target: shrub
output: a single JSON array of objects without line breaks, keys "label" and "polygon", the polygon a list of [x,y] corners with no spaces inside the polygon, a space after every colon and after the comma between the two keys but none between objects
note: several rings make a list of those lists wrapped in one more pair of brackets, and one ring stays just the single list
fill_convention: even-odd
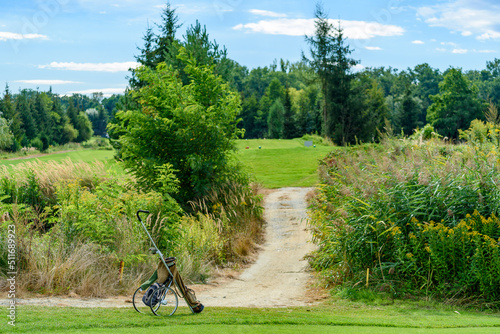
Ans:
[{"label": "shrub", "polygon": [[312,265],[323,272],[332,284],[355,282],[366,279],[366,270],[370,269],[372,287],[390,284],[395,291],[417,294],[424,293],[449,298],[469,298],[492,302],[500,295],[500,285],[491,275],[500,269],[496,243],[500,237],[500,224],[497,218],[500,210],[499,167],[497,150],[484,150],[471,146],[452,146],[431,142],[425,142],[419,146],[406,141],[399,141],[383,145],[351,148],[332,152],[322,163],[323,182],[312,205],[311,220],[314,238],[320,247],[311,260]]},{"label": "shrub", "polygon": [[[54,162],[49,163],[31,162],[0,170],[0,190],[5,194],[0,200],[0,209],[5,221],[0,229],[0,242],[7,237],[6,225],[15,224],[18,243],[18,264],[20,293],[25,290],[53,294],[66,293],[70,291],[89,296],[99,296],[128,289],[130,283],[135,285],[154,269],[154,259],[145,255],[150,244],[135,215],[138,209],[150,210],[151,214],[144,222],[158,245],[167,255],[172,255],[180,233],[179,224],[181,212],[180,206],[167,194],[152,192],[145,193],[138,190],[132,179],[125,177],[113,177],[105,172],[102,164],[73,163],[69,160],[59,164]],[[117,270],[119,262],[124,260],[127,272],[122,285],[118,280]],[[4,263],[8,257],[4,249],[0,248],[0,263]]]},{"label": "shrub", "polygon": [[489,127],[488,123],[476,119],[471,122],[469,129],[465,130],[459,130],[459,135],[460,139],[463,139],[471,143],[480,144],[484,144],[488,139],[488,133]]},{"label": "shrub", "polygon": [[43,143],[41,139],[37,137],[33,139],[32,139],[30,143],[31,147],[33,147],[37,149],[38,151],[42,152],[43,150]]},{"label": "shrub", "polygon": [[312,141],[314,145],[331,146],[333,146],[333,141],[332,143],[331,139],[322,137],[316,134],[307,134],[305,135],[304,135],[300,138],[304,141]]},{"label": "shrub", "polygon": [[21,145],[17,139],[16,141],[15,137],[12,141],[12,143],[10,149],[12,152],[16,152],[20,151],[22,146]]}]

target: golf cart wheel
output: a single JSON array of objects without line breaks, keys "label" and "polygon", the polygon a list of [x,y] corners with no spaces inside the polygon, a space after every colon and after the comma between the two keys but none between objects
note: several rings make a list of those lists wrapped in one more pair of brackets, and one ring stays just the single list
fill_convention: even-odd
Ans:
[{"label": "golf cart wheel", "polygon": [[147,289],[143,291],[142,292],[140,287],[134,292],[132,302],[135,310],[140,313],[147,313],[149,308],[149,306],[145,305],[142,299],[147,290]]},{"label": "golf cart wheel", "polygon": [[176,311],[178,306],[178,297],[176,293],[169,287],[164,286],[156,290],[153,294],[151,298],[152,300],[157,301],[156,303],[151,305],[151,311],[157,316],[161,315],[165,315],[169,316],[173,315]]}]

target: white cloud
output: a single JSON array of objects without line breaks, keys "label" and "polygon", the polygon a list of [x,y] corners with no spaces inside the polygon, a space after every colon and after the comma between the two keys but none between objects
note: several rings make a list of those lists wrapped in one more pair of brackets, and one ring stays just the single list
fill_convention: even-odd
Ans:
[{"label": "white cloud", "polygon": [[1,32],[0,30],[0,41],[14,40],[33,39],[39,39],[46,40],[49,38],[45,35],[39,34],[23,34],[8,32]]},{"label": "white cloud", "polygon": [[475,52],[482,53],[497,53],[497,51],[495,50],[475,50]]},{"label": "white cloud", "polygon": [[104,97],[108,97],[114,94],[123,94],[125,90],[125,88],[104,88],[100,89],[90,89],[75,91],[70,91],[65,94],[66,95],[79,94],[87,95],[85,94],[90,94],[98,92],[102,92]]},{"label": "white cloud", "polygon": [[82,82],[73,81],[59,80],[51,80],[39,79],[41,80],[36,79],[34,80],[17,80],[13,82],[15,82],[31,84],[38,85],[50,85],[69,84],[81,84]]},{"label": "white cloud", "polygon": [[484,33],[477,37],[477,39],[481,40],[496,39],[500,39],[500,32],[494,31],[490,31],[485,33]]},{"label": "white cloud", "polygon": [[275,17],[282,18],[287,16],[286,14],[278,13],[270,11],[264,10],[255,9],[251,9],[249,12],[256,15],[262,16]]},{"label": "white cloud", "polygon": [[466,49],[454,49],[453,48],[452,53],[457,54],[464,54],[468,52],[468,50]]},{"label": "white cloud", "polygon": [[62,70],[83,71],[109,72],[123,72],[128,71],[129,68],[136,68],[139,64],[135,62],[125,62],[103,63],[85,63],[63,62],[53,62],[47,65],[40,65],[37,67],[44,69],[58,69]]},{"label": "white cloud", "polygon": [[444,48],[436,48],[436,51],[442,52],[446,52],[447,50]]},{"label": "white cloud", "polygon": [[449,2],[431,6],[421,7],[417,9],[417,17],[423,19],[430,27],[444,27],[454,32],[458,32],[465,36],[476,35],[476,39],[500,39],[500,26],[497,19],[500,15],[500,6],[493,1],[481,0],[454,0]]},{"label": "white cloud", "polygon": [[365,66],[360,64],[356,64],[356,65],[352,67],[353,71],[355,71],[355,72],[364,70],[366,68]]},{"label": "white cloud", "polygon": [[419,40],[415,40],[410,43],[414,44],[425,44],[423,41]]},{"label": "white cloud", "polygon": [[378,50],[382,50],[382,48],[375,46],[366,46],[365,49],[370,50],[374,50],[374,51]]},{"label": "white cloud", "polygon": [[[314,19],[292,19],[282,18],[273,20],[262,20],[256,23],[240,24],[233,27],[234,30],[243,30],[250,32],[279,35],[300,36],[314,34]],[[402,36],[405,30],[402,27],[394,25],[386,25],[376,22],[356,21],[340,20],[340,25],[343,29],[346,36],[352,39],[368,39],[379,36]],[[333,25],[337,26],[339,21],[335,20],[330,20]]]}]

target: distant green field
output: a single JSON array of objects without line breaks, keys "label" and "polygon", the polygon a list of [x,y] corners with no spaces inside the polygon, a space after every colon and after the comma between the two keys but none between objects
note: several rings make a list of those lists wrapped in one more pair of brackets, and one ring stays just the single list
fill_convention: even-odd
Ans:
[{"label": "distant green field", "polygon": [[[319,159],[323,158],[329,152],[336,148],[329,146],[304,147],[304,141],[299,139],[284,140],[254,139],[252,140],[238,140],[236,144],[238,149],[237,156],[241,161],[246,170],[250,173],[255,180],[267,188],[276,188],[294,186],[298,187],[313,186],[318,182],[317,168]],[[114,151],[106,150],[85,149],[67,152],[57,153],[29,158],[10,160],[0,160],[0,165],[13,166],[30,160],[51,161],[59,161],[70,159],[75,162],[80,161],[89,162],[100,161],[105,163],[111,169],[123,173],[122,167],[114,159]]]},{"label": "distant green field", "polygon": [[244,166],[251,175],[266,188],[295,187],[300,187],[313,186],[318,183],[318,172],[317,174],[318,161],[324,157],[336,147],[318,145],[315,147],[304,147],[304,141],[299,139],[285,140],[254,139],[256,140],[237,140],[238,156]]},{"label": "distant green field", "polygon": [[29,161],[38,160],[43,162],[50,161],[57,161],[59,162],[70,158],[73,162],[82,161],[90,163],[97,161],[104,162],[108,167],[110,169],[118,171],[122,171],[122,168],[116,162],[114,158],[114,150],[103,150],[87,149],[85,150],[79,150],[67,152],[49,154],[38,157],[27,157],[22,159],[6,160],[0,160],[0,165],[12,166]]}]

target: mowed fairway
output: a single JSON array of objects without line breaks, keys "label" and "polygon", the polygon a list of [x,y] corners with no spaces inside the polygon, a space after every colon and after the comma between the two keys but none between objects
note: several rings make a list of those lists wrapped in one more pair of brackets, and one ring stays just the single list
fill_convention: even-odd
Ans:
[{"label": "mowed fairway", "polygon": [[84,161],[82,162],[92,163],[96,161],[103,162],[107,168],[119,172],[124,172],[120,165],[115,162],[113,150],[104,150],[86,149],[84,150],[80,150],[48,154],[36,157],[29,157],[7,160],[0,160],[0,165],[13,166],[29,161],[38,160],[43,162],[52,161],[60,162],[64,160],[69,159],[75,162]]},{"label": "mowed fairway", "polygon": [[313,186],[318,183],[318,161],[327,155],[328,153],[336,148],[332,146],[325,146],[319,145],[308,147],[304,147],[304,141],[299,139],[285,140],[254,139],[250,140],[237,140],[238,153],[238,157],[248,172],[259,182],[266,188],[295,187],[306,187]]},{"label": "mowed fairway", "polygon": [[[332,146],[315,145],[316,147],[305,147],[303,140],[298,139],[286,140],[254,139],[250,140],[237,140],[236,145],[238,149],[237,156],[246,170],[254,180],[260,183],[266,188],[295,187],[306,187],[313,186],[318,183],[318,176],[317,169],[319,160],[336,148]],[[29,157],[6,160],[0,160],[0,165],[13,166],[29,161],[38,160],[43,162],[52,161],[58,162],[69,159],[75,162],[81,161],[91,163],[97,161],[103,162],[108,169],[123,173],[123,168],[114,160],[114,150],[105,150],[85,149],[73,151],[48,154],[36,157]]]}]

